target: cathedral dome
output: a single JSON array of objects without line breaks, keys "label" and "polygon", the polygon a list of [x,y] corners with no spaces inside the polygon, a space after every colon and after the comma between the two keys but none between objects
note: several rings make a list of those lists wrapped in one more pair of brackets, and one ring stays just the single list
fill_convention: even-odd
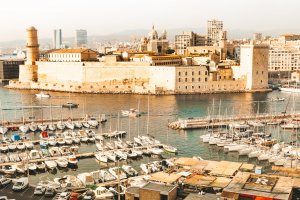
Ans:
[{"label": "cathedral dome", "polygon": [[158,34],[156,30],[155,31],[154,26],[153,24],[152,29],[148,34],[148,38],[151,40],[159,39],[158,38]]}]

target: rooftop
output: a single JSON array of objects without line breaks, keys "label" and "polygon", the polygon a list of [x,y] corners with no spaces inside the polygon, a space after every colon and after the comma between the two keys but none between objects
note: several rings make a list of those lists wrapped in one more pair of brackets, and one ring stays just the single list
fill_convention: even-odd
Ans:
[{"label": "rooftop", "polygon": [[88,52],[92,51],[94,52],[93,50],[89,49],[60,49],[56,50],[53,50],[48,53],[82,53],[86,51],[90,51]]},{"label": "rooftop", "polygon": [[158,183],[150,182],[148,183],[141,188],[143,189],[150,190],[159,191],[163,194],[167,194],[173,190],[173,189],[177,188],[177,186],[168,184],[164,184]]}]

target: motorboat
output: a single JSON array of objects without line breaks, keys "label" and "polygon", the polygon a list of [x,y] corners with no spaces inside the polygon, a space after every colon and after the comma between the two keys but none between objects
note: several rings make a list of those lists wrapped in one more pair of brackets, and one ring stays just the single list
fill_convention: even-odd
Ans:
[{"label": "motorboat", "polygon": [[128,165],[123,165],[122,168],[124,170],[128,177],[131,177],[139,175],[138,174],[138,173],[132,166]]},{"label": "motorboat", "polygon": [[40,134],[40,138],[43,139],[48,139],[49,137],[49,136],[48,132],[44,130],[44,132],[43,130]]},{"label": "motorboat", "polygon": [[64,138],[60,138],[56,139],[57,144],[60,145],[65,145],[65,143],[66,143]]},{"label": "motorboat", "polygon": [[25,143],[21,142],[19,143],[17,143],[16,148],[19,150],[25,150],[26,146]]},{"label": "motorboat", "polygon": [[50,136],[48,140],[48,144],[51,146],[56,146],[57,142],[55,137],[51,136]]},{"label": "motorboat", "polygon": [[43,149],[47,149],[49,144],[47,140],[40,140],[39,143],[41,148]]},{"label": "motorboat", "polygon": [[78,153],[79,149],[79,146],[75,145],[73,145],[69,147],[69,149],[70,153],[74,154]]},{"label": "motorboat", "polygon": [[77,157],[75,155],[71,155],[69,156],[68,157],[68,164],[70,167],[74,167],[77,166],[78,162]]},{"label": "motorboat", "polygon": [[95,137],[90,135],[89,137],[88,135],[88,142],[93,143],[95,143]]},{"label": "motorboat", "polygon": [[129,150],[127,153],[127,157],[131,159],[134,159],[138,157],[138,155],[135,151]]},{"label": "motorboat", "polygon": [[68,166],[68,159],[64,158],[65,157],[61,157],[56,160],[54,161],[57,163],[58,167],[64,168]]},{"label": "motorboat", "polygon": [[87,122],[82,122],[82,126],[85,128],[90,128],[90,124]]},{"label": "motorboat", "polygon": [[45,163],[45,165],[48,169],[53,170],[57,167],[57,163],[53,160],[46,160]]},{"label": "motorboat", "polygon": [[106,188],[104,187],[97,187],[94,192],[95,192],[96,199],[113,199],[114,195],[113,193]]},{"label": "motorboat", "polygon": [[49,93],[45,93],[41,91],[41,92],[34,95],[38,98],[50,98],[51,97]]},{"label": "motorboat", "polygon": [[157,155],[161,155],[163,152],[163,150],[159,148],[158,148],[154,147],[156,148],[151,148],[151,150],[152,154]]},{"label": "motorboat", "polygon": [[97,153],[96,152],[95,157],[97,161],[107,163],[108,162],[108,158],[106,154],[104,153]]},{"label": "motorboat", "polygon": [[73,136],[72,140],[74,144],[80,144],[80,140],[81,142],[80,138],[74,137]]},{"label": "motorboat", "polygon": [[23,126],[22,124],[19,128],[20,131],[24,133],[27,133],[29,130],[29,125],[25,124]]},{"label": "motorboat", "polygon": [[108,171],[116,178],[119,178],[120,180],[124,179],[128,178],[127,177],[126,173],[121,169],[123,168],[117,167],[112,167],[111,169],[110,167]]},{"label": "motorboat", "polygon": [[117,179],[109,172],[107,171],[109,170],[103,169],[99,171],[100,176],[100,180],[101,178],[102,182],[106,182],[111,181]]},{"label": "motorboat", "polygon": [[104,150],[103,143],[101,142],[98,143],[97,141],[96,146],[96,150],[99,151],[103,151]]},{"label": "motorboat", "polygon": [[12,175],[16,173],[16,168],[13,166],[5,165],[7,166],[3,166],[0,168],[0,172],[1,171],[5,174]]}]

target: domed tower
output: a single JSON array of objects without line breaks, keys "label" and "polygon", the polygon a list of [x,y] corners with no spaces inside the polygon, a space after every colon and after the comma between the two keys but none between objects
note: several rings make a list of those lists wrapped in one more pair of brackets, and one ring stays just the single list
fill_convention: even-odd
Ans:
[{"label": "domed tower", "polygon": [[37,33],[37,29],[36,29],[32,26],[26,30],[27,34],[27,46],[26,44],[27,58],[25,64],[26,65],[20,65],[19,76],[19,81],[22,82],[26,82],[37,81],[37,74],[38,66],[36,65],[36,61],[38,61],[39,57],[39,49]]},{"label": "domed tower", "polygon": [[162,32],[161,39],[166,40],[167,38],[167,31],[165,30]]}]

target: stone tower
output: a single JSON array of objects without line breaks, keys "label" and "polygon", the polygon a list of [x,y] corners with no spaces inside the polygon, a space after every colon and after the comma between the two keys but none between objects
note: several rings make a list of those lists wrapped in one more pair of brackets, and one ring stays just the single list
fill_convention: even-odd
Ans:
[{"label": "stone tower", "polygon": [[26,82],[37,81],[37,70],[38,68],[36,64],[36,60],[37,62],[39,58],[39,47],[38,43],[37,30],[32,26],[27,29],[27,46],[26,44],[27,58],[25,64],[26,65],[20,65],[19,76],[19,81],[22,82]]}]

